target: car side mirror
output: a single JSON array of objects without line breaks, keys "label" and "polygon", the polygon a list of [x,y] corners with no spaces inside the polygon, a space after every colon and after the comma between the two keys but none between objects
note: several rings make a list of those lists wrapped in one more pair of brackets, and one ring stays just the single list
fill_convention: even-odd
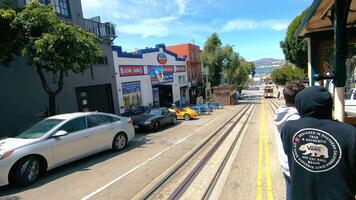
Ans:
[{"label": "car side mirror", "polygon": [[68,132],[63,130],[61,130],[57,132],[52,136],[55,137],[60,137],[64,136],[68,134]]}]

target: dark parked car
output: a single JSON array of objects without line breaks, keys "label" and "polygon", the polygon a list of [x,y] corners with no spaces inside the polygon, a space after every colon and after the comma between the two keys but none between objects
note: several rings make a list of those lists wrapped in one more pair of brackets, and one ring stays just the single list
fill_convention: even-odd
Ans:
[{"label": "dark parked car", "polygon": [[158,131],[161,127],[176,123],[177,119],[176,118],[176,114],[172,112],[171,112],[166,108],[151,108],[151,109],[141,114],[137,115],[133,115],[131,118],[133,122],[135,130],[136,129],[147,130],[151,130]]},{"label": "dark parked car", "polygon": [[127,117],[132,117],[130,116],[141,114],[149,110],[150,108],[150,106],[142,106],[138,107],[131,107],[127,112],[120,114],[120,116]]}]

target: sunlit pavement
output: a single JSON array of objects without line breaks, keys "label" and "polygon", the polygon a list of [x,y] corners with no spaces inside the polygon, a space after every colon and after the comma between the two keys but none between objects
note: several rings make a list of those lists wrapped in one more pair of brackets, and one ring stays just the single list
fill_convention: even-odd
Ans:
[{"label": "sunlit pavement", "polygon": [[[126,199],[130,199],[144,188],[196,145],[203,139],[242,108],[243,104],[236,106],[227,106],[223,109],[217,109],[210,115],[203,115],[198,120],[181,121],[173,127],[168,127],[156,133],[139,133],[132,143],[131,142],[125,151],[118,153],[107,151],[53,170],[47,173],[34,185],[28,188],[21,189],[10,186],[0,187],[0,199]],[[255,109],[242,140],[241,145],[219,199],[257,199],[260,189],[263,199],[267,199],[267,194],[272,194],[274,199],[284,199],[284,184],[282,175],[279,169],[273,132],[272,115],[267,104],[258,104]],[[269,164],[265,158],[265,146],[262,151],[263,155],[259,154],[260,141],[269,146]],[[264,112],[265,125],[260,123],[260,112]],[[263,181],[258,183],[258,169],[262,169],[262,173],[259,178]],[[270,176],[271,185],[267,186],[266,177]],[[259,166],[258,161],[262,155],[263,163]],[[265,126],[265,132],[261,133],[261,126]],[[261,105],[265,107],[265,111],[261,111]],[[262,135],[263,140],[259,140]]]}]

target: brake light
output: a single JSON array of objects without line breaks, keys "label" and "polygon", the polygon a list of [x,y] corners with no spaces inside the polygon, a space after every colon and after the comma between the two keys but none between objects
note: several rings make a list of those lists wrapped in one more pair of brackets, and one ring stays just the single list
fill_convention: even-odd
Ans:
[{"label": "brake light", "polygon": [[129,118],[127,122],[129,122],[127,123],[133,125],[133,122],[131,118]]}]

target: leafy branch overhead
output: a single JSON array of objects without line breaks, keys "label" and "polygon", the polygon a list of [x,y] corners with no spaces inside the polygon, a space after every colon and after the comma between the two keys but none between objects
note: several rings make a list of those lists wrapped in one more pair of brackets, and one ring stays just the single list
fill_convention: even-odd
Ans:
[{"label": "leafy branch overhead", "polygon": [[304,18],[308,10],[308,7],[307,9],[303,11],[300,15],[295,18],[288,27],[288,29],[286,35],[285,40],[280,42],[280,46],[282,49],[286,59],[287,60],[305,71],[307,70],[307,42],[304,40],[299,38],[294,35],[303,18]]},{"label": "leafy branch overhead", "polygon": [[[91,33],[84,31],[81,27],[58,20],[57,16],[53,11],[52,5],[42,5],[36,0],[28,4],[21,10],[16,10],[8,6],[2,6],[0,9],[0,63],[8,65],[19,56],[23,56],[27,58],[30,65],[34,66],[40,78],[43,87],[45,91],[49,96],[49,108],[51,115],[56,113],[55,97],[61,92],[64,82],[64,78],[70,72],[79,73],[83,72],[96,62],[96,58],[101,54],[98,44],[99,40]],[[48,76],[56,77],[56,86],[52,86],[48,82]]]}]

